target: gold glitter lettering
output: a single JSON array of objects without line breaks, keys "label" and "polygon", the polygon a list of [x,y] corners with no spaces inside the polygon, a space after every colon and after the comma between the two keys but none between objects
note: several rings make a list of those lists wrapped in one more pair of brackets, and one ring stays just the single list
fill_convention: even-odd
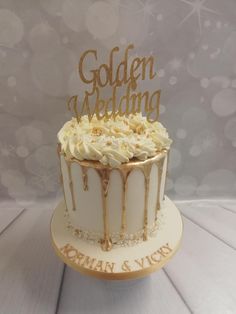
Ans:
[{"label": "gold glitter lettering", "polygon": [[125,272],[130,272],[131,270],[131,268],[129,264],[128,265],[129,261],[127,260],[123,261],[123,262],[121,266],[121,269]]},{"label": "gold glitter lettering", "polygon": [[113,273],[114,271],[115,263],[113,262],[105,262],[105,267],[104,271],[106,272]]},{"label": "gold glitter lettering", "polygon": [[101,260],[99,260],[95,266],[94,269],[96,271],[103,272],[104,270],[103,266],[105,266],[103,264],[105,263]]},{"label": "gold glitter lettering", "polygon": [[139,259],[135,259],[135,263],[139,265],[137,266],[141,266],[139,267],[144,268],[145,257],[144,259],[144,257],[140,259],[138,260]]},{"label": "gold glitter lettering", "polygon": [[[82,115],[87,114],[90,122],[95,114],[98,120],[111,118],[115,119],[118,116],[128,115],[134,113],[141,112],[143,107],[147,115],[147,119],[150,123],[159,119],[159,105],[160,91],[155,91],[149,94],[149,91],[140,92],[136,92],[137,84],[138,79],[147,79],[152,80],[156,75],[154,68],[154,60],[153,56],[138,58],[139,57],[134,58],[130,65],[129,58],[129,52],[134,48],[134,44],[129,44],[125,50],[120,63],[114,69],[114,64],[118,64],[114,62],[114,54],[119,51],[119,47],[114,47],[110,52],[108,62],[101,64],[97,67],[89,70],[89,74],[85,69],[85,62],[87,66],[91,64],[91,60],[98,60],[98,56],[97,51],[91,49],[84,52],[81,57],[79,62],[78,69],[79,75],[82,82],[90,86],[90,89],[85,91],[84,98],[80,103],[78,95],[73,95],[68,102],[68,108],[72,111],[74,111],[78,124]],[[99,89],[107,86],[112,87],[112,97],[108,99],[101,99]],[[128,84],[124,95],[119,99],[116,99],[116,89],[122,87],[127,84]],[[90,103],[92,102],[95,97],[96,99],[95,103]],[[110,106],[112,103],[112,111]],[[82,108],[79,112],[78,108]]]}]

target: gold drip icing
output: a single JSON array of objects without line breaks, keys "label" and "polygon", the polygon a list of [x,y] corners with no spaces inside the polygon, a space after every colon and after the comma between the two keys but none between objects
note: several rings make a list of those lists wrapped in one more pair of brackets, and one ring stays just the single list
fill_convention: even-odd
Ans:
[{"label": "gold drip icing", "polygon": [[[90,167],[96,170],[101,180],[101,187],[103,207],[103,222],[104,226],[103,237],[101,241],[101,246],[103,250],[108,251],[112,249],[112,242],[109,230],[109,212],[107,206],[107,200],[110,174],[112,170],[118,170],[122,179],[122,203],[121,222],[120,239],[124,239],[127,227],[126,214],[126,200],[128,176],[135,169],[140,169],[144,175],[145,185],[144,219],[143,230],[143,240],[146,241],[148,237],[148,201],[149,191],[150,175],[153,164],[156,164],[158,168],[158,190],[155,214],[155,224],[157,220],[158,212],[160,209],[160,195],[164,161],[167,156],[169,161],[169,150],[164,149],[155,156],[143,161],[134,159],[128,163],[122,164],[118,168],[113,168],[102,164],[98,161],[93,161],[85,160],[81,161],[73,157],[69,159],[65,158],[68,168],[71,195],[72,197],[73,208],[75,211],[75,205],[73,185],[71,174],[71,163],[75,162],[81,166],[83,179],[83,187],[86,192],[88,189],[88,179],[87,172]],[[60,145],[58,145],[58,153],[66,157],[64,153],[62,153]],[[64,196],[65,198],[65,191]]]},{"label": "gold drip icing", "polygon": [[107,205],[107,201],[109,182],[111,169],[107,169],[105,168],[103,169],[96,169],[99,176],[101,180],[102,195],[103,209],[103,215],[104,233],[104,237],[101,241],[101,246],[104,251],[108,251],[111,250],[112,246],[112,243],[109,234],[109,215]]},{"label": "gold drip icing", "polygon": [[71,171],[71,164],[70,160],[66,160],[67,168],[68,168],[69,182],[70,189],[72,200],[72,210],[75,211],[76,209],[75,203],[74,192],[73,183]]},{"label": "gold drip icing", "polygon": [[[115,168],[113,168],[107,165],[103,165],[101,162],[93,160],[79,160],[74,157],[72,157],[69,159],[71,162],[75,162],[82,166],[95,169],[102,169],[107,170],[105,169],[112,170],[117,170],[124,171],[122,170],[127,169],[131,170],[141,168],[146,165],[150,163],[152,164],[155,163],[166,156],[166,151],[168,150],[163,150],[159,152],[158,152],[156,156],[148,158],[148,159],[142,161],[134,158],[130,161],[126,163],[124,163]],[[60,153],[63,154],[65,157],[65,153]]]},{"label": "gold drip icing", "polygon": [[[161,189],[161,184],[162,178],[163,168],[165,157],[164,155],[164,157],[159,160],[158,160],[157,164],[158,170],[158,186],[157,199],[155,215],[155,221],[157,220],[158,214],[159,209],[160,211],[161,199],[161,195],[160,197]],[[166,154],[166,151],[165,152]]]},{"label": "gold drip icing", "polygon": [[148,237],[148,200],[149,192],[150,178],[150,174],[152,166],[152,163],[150,163],[141,168],[144,175],[145,185],[145,195],[144,212],[144,218],[143,235],[143,240],[146,241],[147,241]]},{"label": "gold drip icing", "polygon": [[[166,168],[166,174],[164,186],[164,191],[165,192],[166,189],[167,177],[169,175],[168,170],[169,164],[169,160],[170,150],[163,150],[166,152],[166,156],[165,158],[167,159]],[[164,192],[163,194],[163,201],[165,197],[165,196],[164,194],[165,194]]]},{"label": "gold drip icing", "polygon": [[127,187],[127,183],[128,177],[132,170],[133,169],[129,169],[125,168],[124,169],[120,168],[121,169],[118,169],[121,175],[122,181],[122,208],[121,221],[121,225],[120,238],[123,239],[124,239],[125,235],[125,231],[127,227],[126,216],[126,201]]},{"label": "gold drip icing", "polygon": [[88,168],[83,166],[81,166],[82,174],[83,183],[83,187],[84,191],[88,191],[88,177],[87,172]]}]

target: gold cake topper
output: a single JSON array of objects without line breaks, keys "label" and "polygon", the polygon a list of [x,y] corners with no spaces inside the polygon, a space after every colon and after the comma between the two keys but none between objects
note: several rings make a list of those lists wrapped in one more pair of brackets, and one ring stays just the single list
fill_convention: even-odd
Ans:
[{"label": "gold cake topper", "polygon": [[[89,85],[90,91],[86,90],[82,101],[78,95],[73,95],[68,101],[68,108],[73,111],[79,124],[81,117],[86,113],[90,122],[95,115],[98,120],[107,119],[114,119],[118,116],[126,116],[144,111],[149,122],[154,122],[158,120],[159,116],[159,112],[160,90],[156,90],[151,93],[148,91],[141,92],[137,90],[137,80],[153,79],[156,75],[154,68],[154,60],[153,56],[143,57],[135,57],[130,63],[129,58],[129,53],[135,46],[131,44],[124,50],[124,55],[120,63],[114,68],[114,56],[120,51],[119,47],[115,47],[110,51],[108,63],[102,64],[98,67],[85,72],[84,65],[85,61],[98,61],[98,55],[97,50],[88,50],[83,53],[80,59],[78,67],[79,76],[83,83]],[[106,99],[102,99],[100,89],[108,86],[112,87],[112,94],[110,98]],[[117,93],[119,88],[126,86],[126,90],[124,95],[117,99]]]}]

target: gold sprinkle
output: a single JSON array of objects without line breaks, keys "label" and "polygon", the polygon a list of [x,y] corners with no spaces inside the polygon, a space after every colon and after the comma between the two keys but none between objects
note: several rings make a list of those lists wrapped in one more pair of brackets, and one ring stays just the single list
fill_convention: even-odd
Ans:
[{"label": "gold sprinkle", "polygon": [[120,129],[115,127],[114,130],[116,133],[120,133]]},{"label": "gold sprinkle", "polygon": [[139,125],[135,128],[134,132],[138,134],[142,134],[144,131],[144,126],[141,124]]},{"label": "gold sprinkle", "polygon": [[92,135],[97,136],[98,136],[102,135],[103,131],[102,132],[102,128],[98,127],[93,127],[92,132],[91,131]]}]

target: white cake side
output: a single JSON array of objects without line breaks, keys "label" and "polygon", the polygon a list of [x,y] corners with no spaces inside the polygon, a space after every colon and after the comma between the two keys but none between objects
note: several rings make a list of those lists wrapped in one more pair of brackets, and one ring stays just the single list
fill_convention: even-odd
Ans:
[{"label": "white cake side", "polygon": [[[102,195],[102,182],[97,171],[90,166],[87,170],[87,185],[88,189],[84,189],[84,182],[82,168],[78,161],[70,161],[70,166],[68,166],[68,162],[63,154],[60,155],[62,177],[65,196],[66,205],[70,222],[73,228],[98,240],[103,239],[104,233],[104,207]],[[110,174],[106,200],[107,204],[107,215],[109,238],[114,239],[119,238],[122,232],[122,220],[123,224],[124,237],[128,239],[137,238],[138,236],[142,238],[145,226],[145,175],[139,167],[134,167],[127,179],[125,195],[125,214],[123,211],[122,199],[124,184],[120,171],[115,168],[111,170]],[[152,163],[150,168],[149,183],[149,187],[147,191],[147,213],[146,222],[147,228],[150,232],[156,225],[158,212],[157,209],[159,197],[159,206],[161,206],[164,195],[164,189],[166,177],[168,152],[162,152],[158,162]],[[125,220],[125,229],[124,226],[124,218]]]}]

